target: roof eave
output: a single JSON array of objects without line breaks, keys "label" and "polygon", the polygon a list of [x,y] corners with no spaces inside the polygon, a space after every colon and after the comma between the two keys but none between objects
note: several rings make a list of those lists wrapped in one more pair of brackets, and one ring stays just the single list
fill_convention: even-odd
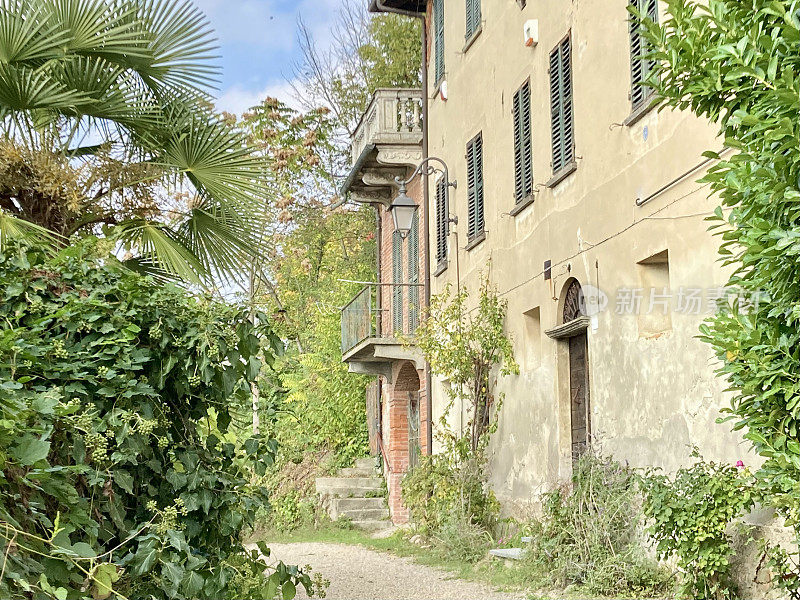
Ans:
[{"label": "roof eave", "polygon": [[[421,14],[425,13],[426,9],[426,0],[383,0],[386,7],[394,8],[412,13]],[[370,12],[385,12],[378,7],[377,0],[370,0],[369,9]]]}]

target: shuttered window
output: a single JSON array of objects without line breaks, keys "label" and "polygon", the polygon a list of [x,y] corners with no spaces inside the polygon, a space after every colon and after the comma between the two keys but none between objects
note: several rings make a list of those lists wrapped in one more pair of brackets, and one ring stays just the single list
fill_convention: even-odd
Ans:
[{"label": "shuttered window", "polygon": [[514,95],[513,104],[514,139],[515,199],[517,203],[522,202],[532,194],[533,188],[532,144],[531,127],[531,108],[530,83],[526,82]]},{"label": "shuttered window", "polygon": [[433,5],[434,44],[435,81],[438,82],[444,78],[445,71],[444,52],[444,0],[434,0]]},{"label": "shuttered window", "polygon": [[484,231],[484,191],[483,168],[482,135],[480,133],[467,144],[467,186],[468,208],[468,240],[474,239]]},{"label": "shuttered window", "polygon": [[392,299],[392,312],[393,332],[395,336],[403,333],[403,285],[403,266],[402,238],[398,230],[394,230],[392,238],[393,274]]},{"label": "shuttered window", "polygon": [[[654,60],[641,58],[652,50],[643,35],[641,21],[638,16],[631,14],[629,20],[630,55],[631,65],[631,96],[632,111],[645,105],[652,95],[653,90],[642,85],[647,79],[654,66]],[[658,0],[629,0],[631,6],[642,15],[658,23]]]},{"label": "shuttered window", "polygon": [[419,216],[415,213],[408,239],[408,282],[411,284],[408,289],[408,295],[409,299],[408,308],[408,333],[413,335],[419,323],[420,291],[420,287],[414,284],[419,284]]},{"label": "shuttered window", "polygon": [[437,181],[435,191],[436,234],[436,256],[437,266],[443,265],[447,258],[447,247],[448,225],[447,207],[445,201],[446,183],[443,177]]},{"label": "shuttered window", "polygon": [[552,161],[553,174],[556,174],[573,162],[574,158],[573,99],[571,65],[571,46],[570,37],[566,36],[551,52],[549,62],[551,113]]},{"label": "shuttered window", "polygon": [[479,28],[481,21],[481,0],[465,0],[466,4],[466,33],[465,37],[468,39],[472,37]]}]

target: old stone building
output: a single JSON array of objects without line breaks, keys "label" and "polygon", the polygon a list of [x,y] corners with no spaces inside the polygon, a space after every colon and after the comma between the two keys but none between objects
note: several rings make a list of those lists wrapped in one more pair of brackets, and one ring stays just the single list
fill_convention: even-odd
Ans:
[{"label": "old stone building", "polygon": [[[718,240],[709,231],[706,219],[718,204],[697,181],[714,162],[701,153],[722,148],[712,126],[687,113],[652,110],[648,91],[639,85],[648,69],[639,32],[629,21],[628,0],[429,0],[373,0],[373,10],[397,10],[426,17],[425,90],[379,90],[354,140],[353,170],[344,189],[354,201],[376,204],[381,245],[379,293],[353,300],[374,319],[355,345],[344,343],[344,358],[354,371],[374,373],[382,383],[381,438],[386,457],[393,518],[400,522],[408,516],[399,502],[398,479],[409,463],[409,437],[420,431],[418,447],[427,452],[428,390],[434,423],[445,406],[444,382],[428,378],[423,359],[412,345],[417,301],[424,303],[424,272],[430,272],[430,293],[440,292],[449,283],[475,292],[485,276],[508,303],[507,327],[521,371],[496,383],[505,400],[491,447],[490,481],[507,511],[522,511],[541,490],[570,476],[573,458],[589,446],[635,465],[657,465],[671,470],[687,462],[693,444],[709,459],[735,461],[747,452],[739,438],[715,420],[727,402],[710,348],[697,338],[698,328],[722,295],[727,276],[717,261]],[[397,193],[396,177],[407,178],[426,156],[442,158],[456,187],[450,190],[449,214],[443,200],[441,176],[417,177],[408,193],[419,205],[419,232],[404,239],[395,234],[388,207]],[[658,19],[661,7],[655,0],[639,0],[640,8]],[[348,326],[353,304],[343,313],[343,332]],[[394,333],[402,329],[407,339],[402,344]]]}]

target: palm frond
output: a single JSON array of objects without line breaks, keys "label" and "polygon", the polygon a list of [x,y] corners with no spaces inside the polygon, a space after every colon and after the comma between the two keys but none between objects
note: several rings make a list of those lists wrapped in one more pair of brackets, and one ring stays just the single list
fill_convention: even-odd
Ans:
[{"label": "palm frond", "polygon": [[265,192],[263,180],[267,167],[265,160],[255,154],[242,135],[215,119],[193,116],[186,121],[184,128],[176,130],[166,144],[162,158],[164,165],[175,169],[186,176],[198,190],[219,201],[244,208],[263,198]]},{"label": "palm frond", "polygon": [[68,32],[58,29],[57,24],[52,21],[51,14],[44,3],[35,4],[21,0],[7,0],[0,8],[0,63],[17,63],[27,61],[37,61],[36,66],[42,62],[63,55],[63,45],[69,41]]},{"label": "palm frond", "polygon": [[83,93],[68,89],[62,84],[54,79],[45,71],[23,66],[18,66],[0,63],[0,116],[4,117],[11,112],[31,111],[37,109],[47,109],[56,111],[73,112],[75,106],[87,100],[87,96]]},{"label": "palm frond", "polygon": [[30,222],[19,219],[0,209],[0,250],[4,249],[10,242],[19,241],[51,248],[55,248],[61,239],[59,235],[49,230]]},{"label": "palm frond", "polygon": [[200,283],[205,270],[202,264],[198,259],[167,226],[142,219],[135,219],[121,223],[113,228],[111,236],[130,248],[141,264],[148,264],[158,269],[192,283]]},{"label": "palm frond", "polygon": [[140,3],[139,17],[146,31],[150,32],[149,49],[152,53],[152,61],[146,66],[140,66],[138,71],[145,79],[159,82],[165,85],[200,90],[217,83],[220,71],[211,61],[218,58],[214,53],[217,49],[216,40],[207,17],[189,0],[150,0]]},{"label": "palm frond", "polygon": [[203,264],[205,269],[223,280],[238,279],[245,274],[246,266],[258,256],[258,245],[254,232],[250,230],[253,224],[243,222],[237,214],[224,215],[223,208],[207,206],[193,209],[188,219],[181,224],[177,232],[184,244]]}]

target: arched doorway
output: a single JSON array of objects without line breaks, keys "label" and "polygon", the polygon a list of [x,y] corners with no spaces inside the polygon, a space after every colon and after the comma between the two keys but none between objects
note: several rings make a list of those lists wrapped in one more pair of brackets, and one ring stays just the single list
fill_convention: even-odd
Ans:
[{"label": "arched doorway", "polygon": [[[397,439],[394,444],[397,455],[407,459],[402,461],[402,469],[411,468],[417,464],[420,452],[420,431],[421,427],[420,408],[420,379],[416,369],[412,363],[406,361],[399,370],[394,387],[394,391],[396,396],[395,413],[398,418],[398,424],[407,436],[407,443],[402,443]],[[406,424],[403,428],[401,424]]]},{"label": "arched doorway", "polygon": [[[575,330],[567,339],[568,345],[568,358],[569,380],[571,449],[573,464],[588,449],[591,432],[590,413],[588,346],[586,327]],[[565,288],[563,299],[562,318],[562,324],[567,324],[585,316],[585,304],[581,284],[574,278]]]},{"label": "arched doorway", "polygon": [[390,387],[385,434],[385,445],[387,449],[387,470],[386,475],[388,491],[388,499],[392,521],[396,524],[408,522],[409,511],[403,504],[401,494],[401,481],[408,469],[414,465],[420,454],[420,394],[421,380],[414,363],[409,361],[405,361],[395,364],[393,382]]}]

